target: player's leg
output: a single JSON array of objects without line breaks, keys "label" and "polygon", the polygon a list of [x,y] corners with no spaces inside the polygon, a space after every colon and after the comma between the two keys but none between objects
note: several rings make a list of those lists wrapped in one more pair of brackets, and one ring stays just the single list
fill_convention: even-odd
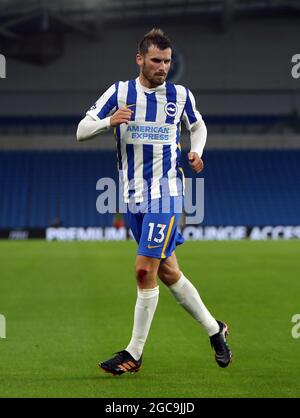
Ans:
[{"label": "player's leg", "polygon": [[160,259],[149,257],[142,255],[137,255],[136,260],[135,268],[135,272],[137,283],[138,289],[151,289],[157,287],[157,274],[160,263]]},{"label": "player's leg", "polygon": [[[127,216],[133,235],[139,245],[138,254],[136,258],[135,270],[137,283],[137,296],[134,314],[134,321],[131,339],[126,349],[119,352],[112,358],[100,364],[100,367],[105,371],[114,374],[120,374],[130,371],[138,371],[142,362],[142,353],[150,328],[157,305],[159,296],[159,289],[157,285],[157,273],[160,262],[160,251],[158,256],[152,256],[153,249],[148,247],[148,237],[149,235],[148,226],[155,219],[148,219],[148,215],[136,214],[136,215],[129,213]],[[147,253],[149,250],[150,256]]]},{"label": "player's leg", "polygon": [[179,280],[181,276],[181,272],[179,266],[175,252],[174,250],[171,255],[168,258],[161,260],[158,271],[158,276],[161,281],[168,287],[174,284]]},{"label": "player's leg", "polygon": [[134,321],[131,339],[126,349],[133,357],[136,361],[140,359],[148,336],[154,314],[158,303],[159,295],[159,288],[157,284],[157,273],[160,261],[159,259],[138,255],[136,261],[137,298],[134,313]]},{"label": "player's leg", "polygon": [[231,352],[226,340],[227,330],[228,332],[227,325],[215,319],[210,313],[204,304],[197,290],[189,280],[184,275],[180,270],[175,252],[173,252],[170,257],[161,261],[158,271],[158,276],[169,289],[179,304],[195,319],[202,325],[209,335],[212,346],[215,350],[217,363],[222,367],[226,367],[230,363],[231,357]]},{"label": "player's leg", "polygon": [[174,251],[171,256],[166,259],[161,261],[160,266],[158,271],[158,275],[162,282],[167,285],[169,289],[177,301],[181,305],[201,324],[208,333],[209,337],[215,334],[219,331],[219,326],[217,322],[209,312],[205,306],[197,290],[194,286],[184,275],[180,270],[175,253]]},{"label": "player's leg", "polygon": [[140,360],[143,350],[157,305],[159,296],[159,288],[157,284],[157,274],[161,259],[165,257],[173,240],[177,230],[178,217],[172,213],[145,213],[141,235],[139,242],[138,254],[136,260],[137,298],[134,316],[134,323],[131,341],[126,349],[136,360]]}]

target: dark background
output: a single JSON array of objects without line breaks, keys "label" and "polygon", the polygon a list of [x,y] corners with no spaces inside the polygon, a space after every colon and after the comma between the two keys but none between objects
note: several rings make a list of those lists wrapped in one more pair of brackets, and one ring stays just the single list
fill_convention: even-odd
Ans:
[{"label": "dark background", "polygon": [[[298,1],[279,0],[259,1],[228,0],[220,1],[194,1],[190,0],[146,1],[113,0],[109,1],[2,1],[0,3],[0,53],[6,56],[6,78],[0,80],[0,228],[44,228],[58,221],[65,226],[104,226],[113,224],[112,217],[98,215],[94,206],[97,196],[95,185],[98,178],[109,175],[116,177],[115,146],[112,132],[82,144],[76,142],[75,134],[77,125],[87,110],[109,85],[118,80],[126,80],[137,76],[135,57],[138,42],[148,30],[155,26],[161,27],[170,37],[174,46],[174,63],[170,76],[170,81],[187,86],[195,95],[198,108],[208,127],[208,138],[204,156],[205,164],[205,214],[204,225],[298,225],[300,209],[300,137],[300,79],[292,78],[292,57],[300,52],[299,37],[300,10]],[[193,175],[186,164],[186,153],[189,145],[187,133],[183,132],[183,166],[188,177]]]}]

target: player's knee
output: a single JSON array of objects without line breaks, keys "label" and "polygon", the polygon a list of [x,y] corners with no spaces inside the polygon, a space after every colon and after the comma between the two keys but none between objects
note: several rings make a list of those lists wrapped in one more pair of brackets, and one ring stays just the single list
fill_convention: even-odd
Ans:
[{"label": "player's knee", "polygon": [[154,287],[157,285],[156,280],[156,275],[154,270],[149,266],[143,266],[141,267],[137,267],[136,270],[136,278],[138,286],[138,287],[143,288]]},{"label": "player's knee", "polygon": [[169,268],[165,269],[160,269],[158,273],[158,275],[161,281],[168,286],[169,286],[175,283],[179,280],[181,274],[179,269],[173,268]]},{"label": "player's knee", "polygon": [[136,277],[138,281],[142,281],[146,278],[150,271],[150,269],[145,267],[144,268],[138,267],[136,269]]},{"label": "player's knee", "polygon": [[158,273],[158,277],[164,282],[166,280],[167,280],[168,273],[165,271],[161,269],[159,269]]}]

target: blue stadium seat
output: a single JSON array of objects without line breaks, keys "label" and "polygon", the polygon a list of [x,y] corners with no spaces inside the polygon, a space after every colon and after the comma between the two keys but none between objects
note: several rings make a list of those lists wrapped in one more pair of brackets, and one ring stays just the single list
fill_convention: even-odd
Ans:
[{"label": "blue stadium seat", "polygon": [[[0,228],[47,227],[59,218],[63,226],[101,226],[112,225],[113,214],[99,215],[96,210],[96,200],[99,194],[96,188],[97,180],[102,177],[113,177],[117,182],[116,156],[114,151],[64,151],[34,152],[6,151],[0,153]],[[205,178],[205,214],[204,225],[244,225],[248,226],[279,225],[298,225],[300,221],[300,170],[299,166],[300,152],[295,150],[265,151],[248,151],[219,150],[204,152],[205,171],[198,176]],[[186,177],[193,176],[184,154],[183,165]]]}]

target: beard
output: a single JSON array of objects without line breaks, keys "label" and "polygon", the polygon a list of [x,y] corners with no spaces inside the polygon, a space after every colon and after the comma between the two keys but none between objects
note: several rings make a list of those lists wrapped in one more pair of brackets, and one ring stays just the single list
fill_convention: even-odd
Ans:
[{"label": "beard", "polygon": [[161,75],[161,76],[153,74],[146,68],[146,64],[144,63],[142,70],[142,73],[145,78],[149,82],[152,87],[156,87],[161,85],[165,82],[167,75],[168,74]]}]

